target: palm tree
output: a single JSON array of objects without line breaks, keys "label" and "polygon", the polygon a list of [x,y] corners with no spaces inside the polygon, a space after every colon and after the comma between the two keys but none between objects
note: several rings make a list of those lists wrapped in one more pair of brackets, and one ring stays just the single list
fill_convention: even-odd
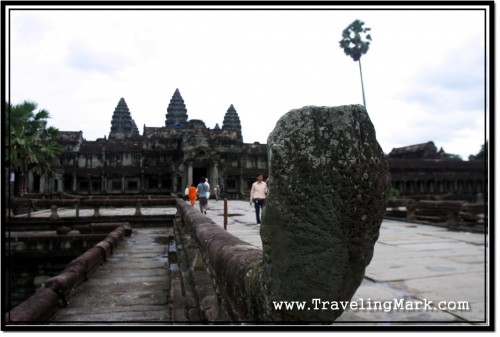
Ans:
[{"label": "palm tree", "polygon": [[340,47],[344,49],[345,54],[351,57],[354,61],[358,61],[359,63],[363,99],[363,103],[366,109],[366,103],[365,98],[361,64],[361,56],[368,51],[371,39],[371,36],[368,32],[372,29],[363,27],[364,22],[359,20],[354,20],[342,33],[342,39],[339,41]]},{"label": "palm tree", "polygon": [[20,188],[23,192],[26,188],[26,178],[29,171],[38,174],[51,174],[55,166],[57,166],[59,157],[65,148],[57,142],[60,136],[58,128],[52,127],[47,127],[47,119],[51,117],[48,112],[43,109],[36,111],[37,107],[37,103],[30,101],[24,101],[23,103],[16,105],[5,103],[5,124],[8,129],[6,165],[14,173],[20,178]]}]

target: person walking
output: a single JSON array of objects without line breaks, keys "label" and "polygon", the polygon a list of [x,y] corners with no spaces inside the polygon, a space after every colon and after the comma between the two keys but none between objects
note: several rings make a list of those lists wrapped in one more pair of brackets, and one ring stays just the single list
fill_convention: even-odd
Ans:
[{"label": "person walking", "polygon": [[197,190],[194,184],[191,184],[191,187],[190,185],[188,195],[192,206],[196,205],[195,204],[196,199],[197,195]]},{"label": "person walking", "polygon": [[257,225],[261,225],[261,210],[263,211],[264,206],[268,191],[267,184],[263,180],[263,175],[259,174],[257,177],[257,181],[252,184],[250,196],[250,205],[255,204],[256,218]]},{"label": "person walking", "polygon": [[209,186],[206,182],[206,181],[205,177],[202,177],[197,187],[198,195],[200,210],[201,213],[206,214],[207,200],[207,192],[209,192]]},{"label": "person walking", "polygon": [[221,192],[219,185],[217,185],[214,190],[215,198],[217,202],[219,200],[220,190]]},{"label": "person walking", "polygon": [[[207,178],[205,178],[205,182],[207,186],[206,196],[207,200],[207,205],[206,203],[205,212],[208,208],[208,202],[210,199],[210,193],[211,195],[210,188],[211,188],[209,182],[208,183],[209,179]],[[206,212],[205,213],[206,215]]]}]

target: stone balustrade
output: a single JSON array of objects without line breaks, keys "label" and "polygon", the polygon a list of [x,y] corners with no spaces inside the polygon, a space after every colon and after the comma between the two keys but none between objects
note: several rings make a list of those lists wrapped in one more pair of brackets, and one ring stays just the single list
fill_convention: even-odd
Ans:
[{"label": "stone balustrade", "polygon": [[478,223],[482,215],[486,221],[487,209],[486,203],[469,203],[464,201],[452,200],[421,200],[417,201],[412,199],[400,198],[392,198],[388,200],[386,216],[404,217],[408,222],[423,221],[438,223],[445,223],[451,230],[456,229],[462,221],[470,225],[474,225]]},{"label": "stone balustrade", "polygon": [[[200,253],[205,263],[206,268],[213,280],[214,286],[222,305],[226,308],[234,321],[243,322],[256,320],[259,312],[263,311],[258,294],[258,284],[252,275],[259,270],[263,255],[260,248],[253,246],[230,234],[212,220],[181,199],[177,199],[178,218],[179,226],[190,232],[198,247]],[[198,269],[199,261],[193,261],[193,265]]]},{"label": "stone balustrade", "polygon": [[151,198],[144,199],[134,198],[97,198],[93,197],[91,198],[65,199],[36,199],[14,198],[10,198],[10,208],[20,206],[27,209],[27,217],[30,218],[33,210],[40,208],[50,208],[51,212],[49,216],[50,219],[59,219],[58,209],[61,207],[68,207],[75,208],[75,216],[80,217],[80,209],[85,208],[93,208],[94,210],[93,217],[101,217],[100,209],[107,207],[135,207],[135,216],[141,216],[142,214],[141,209],[145,207],[164,206],[175,206],[175,197]]},{"label": "stone balustrade", "polygon": [[87,280],[89,275],[100,265],[106,261],[113,252],[114,247],[122,240],[125,235],[130,235],[132,229],[128,223],[119,223],[111,224],[108,223],[104,224],[92,224],[94,228],[102,230],[105,228],[112,229],[106,237],[101,241],[70,262],[60,274],[47,280],[44,287],[39,290],[26,300],[5,314],[5,321],[8,323],[15,323],[31,322],[29,323],[50,321],[58,306],[65,306],[77,287],[82,283]]}]

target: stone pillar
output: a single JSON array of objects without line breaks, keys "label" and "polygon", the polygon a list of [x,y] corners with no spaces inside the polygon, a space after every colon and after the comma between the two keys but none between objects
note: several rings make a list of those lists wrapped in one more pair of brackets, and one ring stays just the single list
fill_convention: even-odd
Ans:
[{"label": "stone pillar", "polygon": [[14,196],[15,191],[14,190],[15,183],[16,179],[16,175],[15,172],[11,172],[10,175],[9,185],[9,189],[10,195]]},{"label": "stone pillar", "polygon": [[46,178],[45,174],[41,174],[40,177],[40,185],[39,190],[40,188],[39,192],[43,194],[45,192],[46,186]]},{"label": "stone pillar", "polygon": [[218,184],[218,176],[219,176],[217,164],[215,161],[212,165],[212,168],[210,176],[211,179],[210,184],[212,190],[213,192],[215,188]]},{"label": "stone pillar", "polygon": [[76,193],[77,191],[77,179],[76,174],[73,174],[73,181],[72,188],[72,192]]},{"label": "stone pillar", "polygon": [[190,162],[188,163],[187,178],[187,185],[191,186],[191,185],[193,182],[193,166],[192,162]]},{"label": "stone pillar", "polygon": [[415,221],[416,217],[416,209],[414,204],[408,204],[406,207],[406,221],[411,222]]},{"label": "stone pillar", "polygon": [[58,219],[59,217],[57,210],[58,212],[58,206],[56,205],[52,205],[51,208],[51,212],[50,219]]},{"label": "stone pillar", "polygon": [[239,181],[239,192],[240,196],[243,196],[245,194],[244,187],[245,186],[244,183],[244,179],[241,171],[240,170]]},{"label": "stone pillar", "polygon": [[54,187],[55,192],[59,192],[63,191],[63,178],[61,176],[57,176],[54,180],[54,184],[55,188]]},{"label": "stone pillar", "polygon": [[136,205],[136,210],[134,216],[142,216],[141,210],[142,206],[142,204],[139,200]]},{"label": "stone pillar", "polygon": [[[34,180],[33,173],[30,171],[28,171],[27,176],[26,193],[31,193],[33,192],[34,184]],[[471,183],[471,192],[472,190],[472,181]]]},{"label": "stone pillar", "polygon": [[448,230],[456,230],[458,226],[459,222],[459,216],[458,212],[452,210],[448,210],[447,213],[447,222]]},{"label": "stone pillar", "polygon": [[197,248],[196,251],[195,257],[191,265],[191,270],[205,270],[206,268],[201,254],[199,250]]}]

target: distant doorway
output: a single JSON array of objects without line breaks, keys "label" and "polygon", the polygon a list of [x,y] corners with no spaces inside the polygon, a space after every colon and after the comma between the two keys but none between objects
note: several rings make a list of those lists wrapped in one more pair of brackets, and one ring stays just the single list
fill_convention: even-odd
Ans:
[{"label": "distant doorway", "polygon": [[194,167],[193,170],[193,182],[195,185],[199,185],[197,184],[200,183],[201,178],[203,177],[207,178],[207,168],[205,167]]}]

